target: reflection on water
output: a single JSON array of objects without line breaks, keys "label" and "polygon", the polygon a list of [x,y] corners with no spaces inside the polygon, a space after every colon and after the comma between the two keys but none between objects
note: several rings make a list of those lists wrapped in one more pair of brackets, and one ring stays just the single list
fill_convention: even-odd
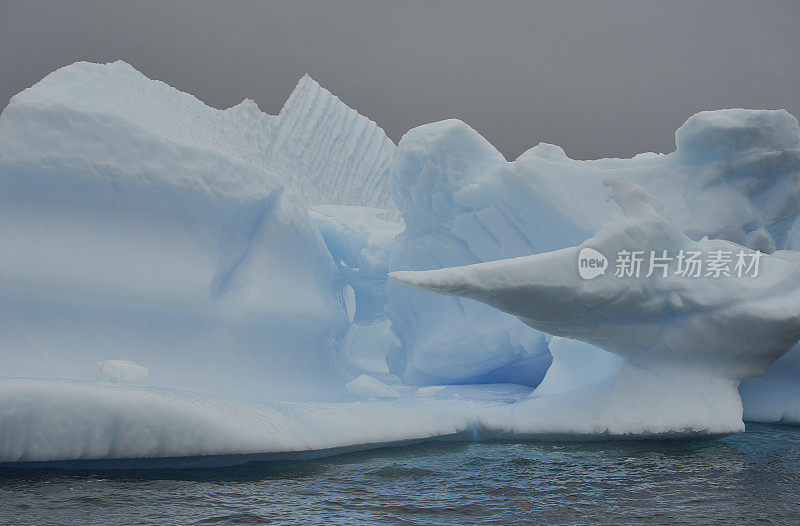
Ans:
[{"label": "reflection on water", "polygon": [[429,444],[346,455],[317,461],[254,463],[241,467],[209,470],[78,472],[52,471],[0,471],[0,524],[144,524],[148,523],[245,524],[279,523],[304,524],[510,524],[599,522],[616,523],[658,522],[663,523],[800,522],[800,427],[749,425],[747,433],[722,440],[667,442],[609,442],[554,444]]}]

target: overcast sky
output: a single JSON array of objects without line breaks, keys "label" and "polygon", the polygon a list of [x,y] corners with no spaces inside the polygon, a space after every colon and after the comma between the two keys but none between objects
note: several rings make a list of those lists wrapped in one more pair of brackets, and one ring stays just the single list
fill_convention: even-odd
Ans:
[{"label": "overcast sky", "polygon": [[674,151],[674,129],[699,110],[731,107],[784,108],[800,116],[800,2],[742,2],[726,1],[658,2],[613,0],[584,2],[337,0],[269,2],[158,1],[117,2],[103,1],[40,2],[0,0],[0,104],[54,69],[79,60],[102,62],[124,59],[145,74],[193,94],[213,107],[225,108],[252,97],[264,111],[276,114],[300,76],[306,72],[354,108],[379,123],[396,143],[405,131],[419,124],[454,117],[468,122],[511,159],[541,141],[559,144],[574,158],[629,156],[642,151]]}]

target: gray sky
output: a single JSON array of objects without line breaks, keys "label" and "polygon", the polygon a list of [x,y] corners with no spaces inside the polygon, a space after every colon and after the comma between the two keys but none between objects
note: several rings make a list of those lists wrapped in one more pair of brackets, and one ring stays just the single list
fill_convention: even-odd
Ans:
[{"label": "gray sky", "polygon": [[657,2],[620,0],[575,2],[467,1],[296,0],[283,2],[142,1],[122,3],[106,1],[38,2],[0,0],[0,104],[54,69],[81,59],[99,62],[123,59],[147,75],[193,94],[213,107],[226,108],[246,97],[255,99],[263,111],[276,114],[299,77],[306,72],[358,111],[377,121],[396,142],[406,130],[423,123],[454,117],[471,124],[511,159],[541,141],[559,144],[574,158],[629,156],[642,151],[673,151],[675,129],[697,110],[732,107],[783,108],[800,117],[800,2],[738,1]]}]

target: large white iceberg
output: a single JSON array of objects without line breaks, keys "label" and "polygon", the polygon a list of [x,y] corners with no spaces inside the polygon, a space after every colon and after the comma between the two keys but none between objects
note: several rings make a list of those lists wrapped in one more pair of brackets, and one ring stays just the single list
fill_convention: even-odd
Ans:
[{"label": "large white iceberg", "polygon": [[[226,465],[256,459],[291,458],[435,438],[511,440],[538,437],[616,437],[722,435],[743,430],[741,406],[736,388],[741,379],[761,374],[800,338],[800,263],[779,255],[759,257],[758,275],[684,277],[671,274],[644,279],[617,277],[609,272],[587,281],[578,276],[578,256],[585,247],[607,254],[631,246],[712,253],[719,250],[739,251],[752,257],[756,252],[724,240],[691,240],[669,222],[652,197],[631,183],[609,183],[626,216],[616,216],[596,235],[578,247],[514,259],[434,271],[396,272],[392,276],[415,286],[483,301],[521,317],[526,324],[560,335],[550,342],[555,361],[534,393],[501,385],[450,390],[438,385],[431,394],[398,390],[373,377],[362,374],[346,386],[362,398],[392,398],[392,402],[327,403],[254,403],[168,390],[119,385],[20,379],[0,380],[0,397],[4,402],[0,461],[74,466],[72,460],[104,460],[106,466],[121,466],[113,460],[144,457],[154,466]],[[619,358],[610,361],[604,351],[561,337],[566,336],[601,346]]]},{"label": "large white iceberg", "polygon": [[[125,465],[221,465],[261,458],[300,457],[430,439],[493,439],[720,435],[742,430],[742,409],[736,389],[740,380],[762,374],[778,359],[765,377],[743,382],[745,416],[765,420],[800,420],[797,350],[780,357],[797,338],[795,303],[800,179],[800,134],[795,118],[783,111],[729,110],[696,114],[676,134],[677,151],[667,155],[643,154],[630,159],[572,161],[556,146],[540,144],[511,163],[467,124],[451,120],[414,128],[395,146],[376,124],[355,112],[307,76],[302,78],[278,116],[263,114],[251,100],[220,111],[118,62],[104,65],[80,63],[60,69],[13,98],[0,117],[0,451],[0,463],[134,460]],[[764,251],[763,274],[755,280],[645,280],[622,290],[610,275],[582,282],[570,257],[582,244],[609,251],[626,241],[648,248]],[[553,268],[549,281],[507,295],[517,279],[490,277],[484,291],[440,285],[459,272],[438,269],[517,257]],[[397,277],[456,296],[439,296],[386,278],[390,271],[430,271]],[[496,277],[518,263],[501,262],[468,268]],[[615,178],[614,195],[629,216],[619,216],[601,181]],[[527,264],[509,274],[525,281]],[[461,296],[469,296],[511,312],[520,318]]]}]

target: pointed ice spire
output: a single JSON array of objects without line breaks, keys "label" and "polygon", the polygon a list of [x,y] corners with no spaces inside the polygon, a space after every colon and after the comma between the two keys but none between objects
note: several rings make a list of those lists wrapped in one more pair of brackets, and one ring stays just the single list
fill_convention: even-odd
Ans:
[{"label": "pointed ice spire", "polygon": [[396,147],[380,127],[348,106],[306,74],[300,80],[280,112],[278,124],[268,155],[274,169],[294,173],[296,186],[315,204],[340,204],[369,206],[395,210],[390,193],[388,173]]}]

